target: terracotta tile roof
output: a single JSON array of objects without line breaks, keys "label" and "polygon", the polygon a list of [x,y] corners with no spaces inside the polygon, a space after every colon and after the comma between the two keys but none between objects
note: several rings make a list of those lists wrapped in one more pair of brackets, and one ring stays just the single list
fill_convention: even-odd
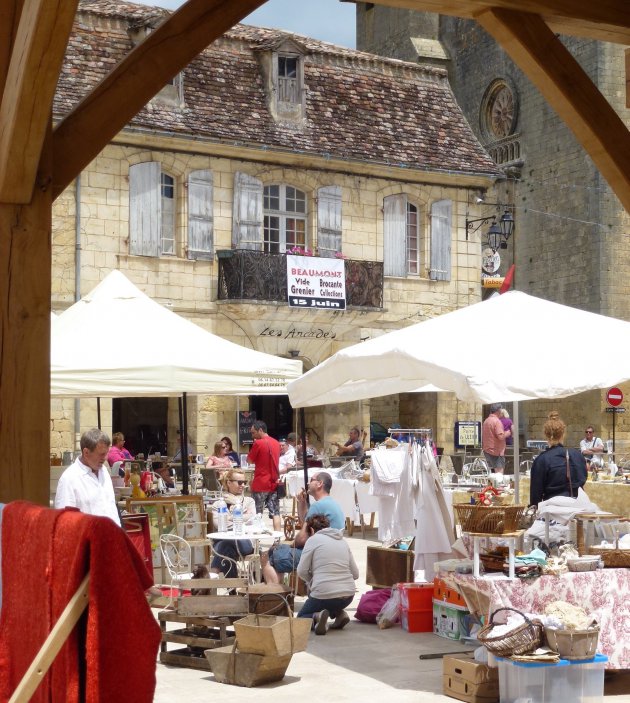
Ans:
[{"label": "terracotta tile roof", "polygon": [[[497,174],[497,167],[477,141],[456,102],[443,69],[421,67],[401,61],[379,57],[282,31],[237,25],[197,57],[184,71],[184,108],[149,103],[131,122],[132,127],[260,148],[275,149],[424,170],[468,173]],[[157,24],[170,13],[166,10],[110,0],[82,1],[79,8],[54,104],[56,118],[68,112],[97,82],[132,49],[132,42],[126,30],[129,25]],[[285,39],[290,39],[305,48],[304,79],[306,90],[306,122],[300,127],[277,123],[268,110],[258,53]]]}]

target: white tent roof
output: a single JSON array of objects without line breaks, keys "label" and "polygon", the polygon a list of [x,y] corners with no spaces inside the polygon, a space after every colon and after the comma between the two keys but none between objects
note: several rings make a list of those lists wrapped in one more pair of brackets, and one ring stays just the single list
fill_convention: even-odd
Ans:
[{"label": "white tent roof", "polygon": [[218,337],[158,304],[137,288],[120,271],[113,271],[87,295],[55,319],[52,329],[51,358],[51,391],[54,396],[87,397],[175,396],[185,392],[193,394],[265,395],[286,393],[286,383],[302,374],[302,362],[285,359],[246,348]]},{"label": "white tent roof", "polygon": [[398,393],[437,389],[454,392],[459,399],[484,403],[542,398],[560,398],[591,389],[608,387],[630,379],[630,323],[550,302],[516,291],[508,293],[378,337],[342,350],[287,386],[292,407],[307,407],[369,398]]}]

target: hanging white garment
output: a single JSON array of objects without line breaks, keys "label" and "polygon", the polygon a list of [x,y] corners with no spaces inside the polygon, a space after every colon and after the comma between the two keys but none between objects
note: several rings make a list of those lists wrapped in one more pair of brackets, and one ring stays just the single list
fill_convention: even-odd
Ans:
[{"label": "hanging white garment", "polygon": [[416,535],[414,546],[415,557],[414,562],[414,570],[421,571],[425,581],[431,581],[434,576],[434,563],[452,557],[451,545],[455,542],[454,532],[436,463],[433,454],[431,446],[427,443],[421,448],[420,463],[421,492],[418,496],[416,518],[417,522]]},{"label": "hanging white garment", "polygon": [[380,495],[378,538],[384,542],[392,542],[407,537],[415,533],[415,523],[414,519],[415,507],[415,492],[411,484],[411,473],[410,469],[411,463],[408,458],[407,453],[395,450],[386,450],[391,453],[392,460],[398,461],[401,468],[400,473],[400,482],[396,484],[390,484],[395,490],[395,497]]},{"label": "hanging white garment", "polygon": [[330,495],[340,506],[345,517],[354,520],[356,509],[355,480],[345,479],[337,479],[333,481]]},{"label": "hanging white garment", "polygon": [[396,497],[400,487],[401,475],[404,468],[404,460],[405,452],[401,449],[380,449],[374,450],[371,454],[371,491],[372,495]]}]

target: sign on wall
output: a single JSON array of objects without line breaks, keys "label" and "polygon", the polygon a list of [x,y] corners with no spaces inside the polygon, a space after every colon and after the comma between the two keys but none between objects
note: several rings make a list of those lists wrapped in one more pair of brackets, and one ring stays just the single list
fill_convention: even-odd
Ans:
[{"label": "sign on wall", "polygon": [[239,411],[238,416],[239,444],[253,444],[253,439],[251,433],[251,427],[256,418],[256,411]]},{"label": "sign on wall", "polygon": [[345,310],[346,306],[345,277],[345,263],[343,259],[338,259],[287,255],[287,284],[288,306],[293,307],[318,309]]},{"label": "sign on wall", "polygon": [[481,423],[478,421],[457,421],[455,424],[455,439],[454,443],[456,449],[461,449],[465,447],[478,447],[481,443]]}]

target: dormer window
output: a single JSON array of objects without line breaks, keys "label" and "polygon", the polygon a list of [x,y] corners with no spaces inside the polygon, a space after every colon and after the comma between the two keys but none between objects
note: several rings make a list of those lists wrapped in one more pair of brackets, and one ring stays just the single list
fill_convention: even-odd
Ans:
[{"label": "dormer window", "polygon": [[299,102],[300,89],[298,77],[298,56],[278,55],[278,101],[282,102],[295,104]]},{"label": "dormer window", "polygon": [[283,38],[278,41],[271,42],[258,48],[262,72],[265,82],[268,109],[274,120],[285,125],[299,128],[303,126],[305,117],[306,103],[304,76],[304,59],[306,51],[305,47],[292,38]]}]

